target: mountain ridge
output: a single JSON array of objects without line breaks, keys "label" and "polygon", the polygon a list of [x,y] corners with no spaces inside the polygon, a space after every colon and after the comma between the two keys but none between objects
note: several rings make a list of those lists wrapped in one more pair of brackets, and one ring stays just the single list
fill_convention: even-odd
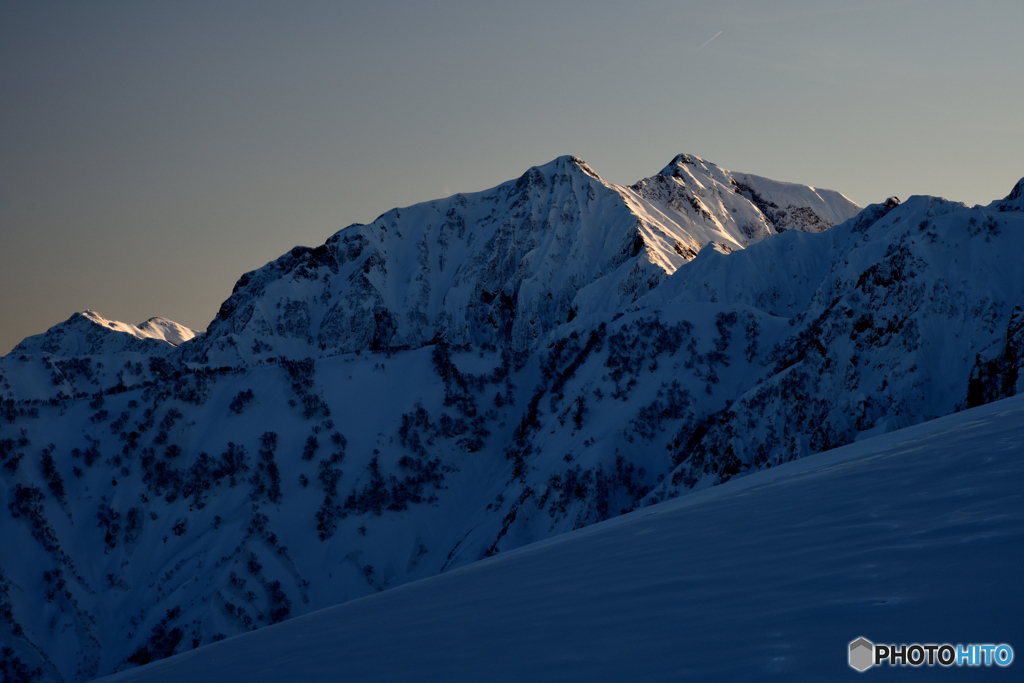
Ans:
[{"label": "mountain ridge", "polygon": [[[606,315],[650,290],[712,240],[736,250],[776,232],[757,207],[728,183],[728,173],[699,159],[701,173],[689,171],[689,188],[680,178],[657,175],[629,188],[608,184],[579,158],[565,155],[494,188],[388,211],[369,224],[348,226],[315,249],[298,246],[281,259],[241,277],[204,337],[187,350],[191,360],[215,358],[251,360],[278,347],[310,355],[420,346],[442,334],[454,343],[509,345],[516,354],[529,352],[555,328],[575,316]],[[831,222],[813,211],[848,218],[860,208],[834,192],[831,206],[817,195],[816,207],[799,206],[815,218],[810,223],[790,220],[791,227],[817,229]],[[348,283],[340,288],[313,285],[316,280]],[[416,250],[393,245],[395,241],[415,241]],[[667,195],[643,188],[655,185],[667,190]]]},{"label": "mountain ridge", "polygon": [[[462,566],[671,498],[888,431],[1019,393],[1024,355],[1024,276],[1014,261],[1024,247],[1024,214],[1000,200],[978,208],[927,196],[876,204],[824,232],[779,231],[726,178],[652,180],[641,193],[605,185],[567,158],[546,172],[534,169],[495,190],[387,212],[372,225],[343,230],[319,248],[300,247],[241,279],[214,331],[177,347],[88,324],[147,348],[61,358],[41,351],[0,357],[0,534],[12,542],[0,545],[0,635],[9,646],[2,661],[57,679],[82,679],[126,668]],[[351,351],[316,344],[326,313],[348,296],[366,327]],[[670,243],[686,221],[718,236],[686,256]],[[745,245],[740,221],[723,222],[723,207],[762,217],[767,236]],[[477,221],[488,217],[477,240],[503,235],[502,249],[466,247]],[[474,313],[443,317],[448,291]],[[456,257],[481,253],[498,261],[479,260],[471,278]],[[577,270],[562,268],[575,249],[587,256]],[[309,316],[287,313],[301,295]],[[425,321],[417,327],[408,314],[419,306]],[[272,346],[256,354],[246,343]]]},{"label": "mountain ridge", "polygon": [[67,320],[38,335],[28,337],[17,345],[8,355],[32,353],[44,353],[59,357],[67,357],[127,351],[149,351],[166,350],[159,344],[152,344],[148,341],[162,342],[171,347],[175,347],[197,336],[198,332],[168,319],[157,316],[149,318],[138,326],[108,319],[91,310],[73,313]]}]

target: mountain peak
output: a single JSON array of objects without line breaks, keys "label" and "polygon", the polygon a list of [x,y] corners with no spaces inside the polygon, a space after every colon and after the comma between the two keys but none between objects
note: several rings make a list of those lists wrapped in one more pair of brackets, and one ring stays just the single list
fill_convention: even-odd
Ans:
[{"label": "mountain peak", "polygon": [[[697,156],[685,153],[679,153],[657,174],[663,176],[682,177],[684,174],[683,169],[688,166],[705,172],[709,171],[708,164],[705,160]],[[714,166],[714,164],[709,165]]]},{"label": "mountain peak", "polygon": [[106,318],[93,309],[72,313],[68,319],[52,327],[44,333],[28,337],[18,344],[11,353],[17,355],[38,353],[61,357],[137,351],[149,353],[158,353],[179,345],[197,335],[197,331],[162,317],[153,317],[138,326]]},{"label": "mountain peak", "polygon": [[453,344],[486,344],[522,352],[535,348],[567,320],[595,315],[641,297],[712,241],[736,251],[786,228],[819,232],[860,209],[837,193],[826,195],[807,187],[743,176],[747,196],[727,171],[690,154],[675,156],[675,175],[656,175],[628,188],[606,182],[581,158],[567,154],[528,169],[520,177],[483,192],[463,194],[386,212],[370,225],[345,227],[316,249],[299,247],[263,268],[242,276],[201,342],[190,346],[185,357],[228,363],[281,354],[301,357],[397,348],[417,348],[444,333]]},{"label": "mountain peak", "polygon": [[159,316],[155,316],[138,325],[136,329],[143,333],[146,337],[165,340],[176,347],[201,333],[169,319]]},{"label": "mountain peak", "polygon": [[574,174],[581,171],[586,175],[601,182],[605,181],[582,159],[574,155],[562,155],[543,165],[531,167],[523,177],[525,177],[534,171],[536,171],[546,176],[558,175],[570,173]]}]

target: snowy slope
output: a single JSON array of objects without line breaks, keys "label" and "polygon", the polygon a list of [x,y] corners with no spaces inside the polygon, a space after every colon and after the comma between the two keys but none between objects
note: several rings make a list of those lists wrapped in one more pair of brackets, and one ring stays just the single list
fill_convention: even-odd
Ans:
[{"label": "snowy slope", "polygon": [[830,190],[777,181],[750,174],[733,174],[737,189],[760,209],[778,232],[793,229],[809,232],[821,232],[856,215],[861,208],[840,193]]},{"label": "snowy slope", "polygon": [[150,338],[161,339],[173,345],[178,346],[202,333],[168,319],[157,316],[145,321],[136,328],[140,333]]},{"label": "snowy slope", "polygon": [[796,184],[779,182],[753,175],[729,172],[698,157],[681,153],[655,177],[645,179],[627,189],[643,201],[634,209],[640,214],[654,214],[658,220],[679,226],[681,232],[690,238],[671,246],[688,260],[708,244],[714,242],[724,251],[733,251],[789,229],[818,233],[853,217],[861,208],[838,192]]},{"label": "snowy slope", "polygon": [[[1018,578],[1024,547],[1024,400],[1018,397],[852,445],[650,508],[487,561],[184,654],[103,680],[122,682],[332,680],[663,681],[838,680],[857,675],[846,662],[847,644],[861,635],[877,643],[1009,643],[1019,651],[1024,638],[1024,588]],[[872,669],[867,676],[922,681],[943,675],[991,680],[1017,679],[1019,661],[1004,669]]]}]

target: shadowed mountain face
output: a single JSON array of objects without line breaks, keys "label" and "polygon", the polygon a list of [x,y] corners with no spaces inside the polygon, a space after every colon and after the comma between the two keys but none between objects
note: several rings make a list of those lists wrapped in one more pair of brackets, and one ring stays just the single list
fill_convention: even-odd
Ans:
[{"label": "shadowed mountain face", "polygon": [[662,173],[628,188],[608,185],[580,160],[566,156],[495,189],[389,212],[369,225],[346,228],[315,249],[299,248],[241,279],[206,333],[177,346],[89,313],[73,318],[0,359],[0,538],[0,635],[7,669],[74,681],[133,666],[476,561],[674,496],[1017,392],[1020,387],[1020,324],[1024,276],[1015,259],[1024,249],[1024,216],[1012,197],[974,209],[928,196],[870,206],[837,226],[815,231],[856,211],[837,193],[729,173],[694,157],[680,156]]},{"label": "shadowed mountain face", "polygon": [[[1024,436],[1024,402],[1018,397],[765,471],[501,557],[363,600],[330,607],[273,629],[251,633],[116,676],[109,683],[170,683],[185,680],[336,681],[339,671],[361,683],[400,680],[634,680],[640,667],[645,681],[749,681],[781,676],[786,680],[840,680],[853,675],[844,647],[862,633],[879,642],[887,629],[926,635],[936,628],[938,643],[971,643],[990,628],[996,643],[1016,643],[1024,637],[1024,625],[1017,617],[1024,605],[1024,588],[1015,578],[1024,539],[1024,463],[1019,453]],[[1012,677],[1012,668],[978,662],[980,677]],[[971,600],[949,601],[950,592],[972,585]],[[943,671],[938,662],[917,671]],[[897,678],[915,672],[903,667]]]}]

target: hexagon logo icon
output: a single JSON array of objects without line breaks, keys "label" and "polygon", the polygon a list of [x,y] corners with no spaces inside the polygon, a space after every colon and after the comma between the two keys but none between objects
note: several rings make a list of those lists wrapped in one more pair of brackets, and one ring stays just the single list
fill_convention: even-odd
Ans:
[{"label": "hexagon logo icon", "polygon": [[863,672],[873,665],[874,653],[874,644],[862,637],[861,637],[849,643],[849,665],[859,672]]}]

